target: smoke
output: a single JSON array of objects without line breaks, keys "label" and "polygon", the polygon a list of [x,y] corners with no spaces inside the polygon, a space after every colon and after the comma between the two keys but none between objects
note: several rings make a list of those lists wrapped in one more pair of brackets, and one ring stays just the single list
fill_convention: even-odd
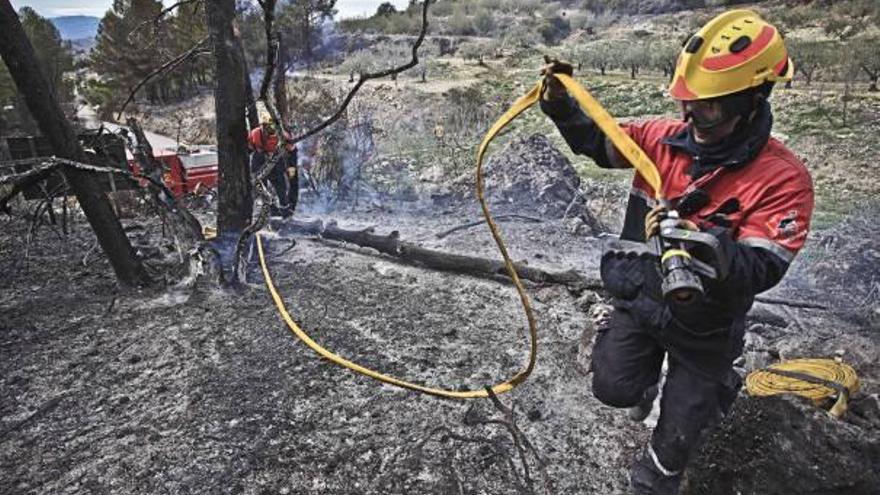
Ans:
[{"label": "smoke", "polygon": [[320,39],[317,45],[313,50],[314,61],[319,61],[332,59],[338,57],[345,40],[337,31],[335,22],[331,17],[323,21],[319,29],[320,31]]},{"label": "smoke", "polygon": [[[299,155],[300,175],[300,203],[297,208],[298,214],[321,215],[343,210],[378,211],[393,211],[434,210],[437,200],[434,194],[418,190],[414,163],[410,160],[388,156],[380,156],[375,138],[375,129],[371,115],[362,115],[361,118],[345,127],[338,126],[316,139],[310,139],[301,146]],[[310,183],[310,176],[318,183],[315,189]]]}]

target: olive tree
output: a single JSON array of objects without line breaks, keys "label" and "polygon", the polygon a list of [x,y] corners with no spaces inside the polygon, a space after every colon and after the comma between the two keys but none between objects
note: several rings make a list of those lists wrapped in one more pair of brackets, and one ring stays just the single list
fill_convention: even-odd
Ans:
[{"label": "olive tree", "polygon": [[880,38],[876,37],[865,37],[854,41],[855,47],[853,52],[855,61],[868,77],[870,82],[869,91],[875,92],[878,91],[878,78],[880,78]]},{"label": "olive tree", "polygon": [[834,54],[835,48],[833,43],[827,41],[805,40],[797,38],[793,38],[787,41],[787,46],[790,51],[790,55],[794,61],[795,69],[797,73],[802,75],[807,86],[811,84],[817,71],[821,69],[830,67],[834,62]]}]

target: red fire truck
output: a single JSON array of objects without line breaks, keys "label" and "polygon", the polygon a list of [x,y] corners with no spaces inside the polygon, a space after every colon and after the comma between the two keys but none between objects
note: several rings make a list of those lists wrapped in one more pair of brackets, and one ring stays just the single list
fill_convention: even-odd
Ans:
[{"label": "red fire truck", "polygon": [[[154,156],[166,166],[163,175],[163,180],[174,196],[178,197],[188,194],[198,194],[208,188],[216,188],[218,183],[218,156],[216,151],[200,149],[189,149],[181,148],[177,150],[167,149],[154,151]],[[136,175],[139,171],[139,166],[129,155],[129,166]]]},{"label": "red fire truck", "polygon": [[[204,148],[191,148],[182,147],[175,149],[160,149],[153,152],[156,157],[164,166],[163,180],[174,196],[179,197],[188,194],[199,194],[218,186],[218,156],[215,150]],[[93,133],[85,133],[79,136],[85,147],[92,149],[101,148],[103,159],[94,161],[96,165],[111,166],[122,168],[127,165],[136,177],[139,173],[139,167],[120,139],[110,134],[101,134],[96,137]],[[46,139],[42,137],[23,136],[5,138],[9,156],[14,160],[52,156],[52,150]],[[65,183],[59,176],[51,176],[45,184],[34,185],[24,190],[25,199],[34,199],[63,194]],[[97,178],[105,191],[112,192],[131,188],[134,184],[111,174],[98,174]],[[13,173],[21,173],[31,165],[8,165],[0,162],[0,176],[7,167]],[[139,182],[142,187],[146,186],[146,181],[142,178]]]}]

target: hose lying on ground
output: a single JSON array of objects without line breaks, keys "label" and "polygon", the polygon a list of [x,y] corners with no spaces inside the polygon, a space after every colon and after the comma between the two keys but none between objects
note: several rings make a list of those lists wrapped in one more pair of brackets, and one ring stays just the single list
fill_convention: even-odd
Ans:
[{"label": "hose lying on ground", "polygon": [[[534,368],[537,349],[537,334],[535,318],[527,295],[498,229],[491,216],[484,194],[482,168],[485,152],[496,135],[525,110],[534,105],[540,98],[543,87],[542,80],[528,93],[516,101],[493,125],[483,139],[478,150],[476,165],[476,193],[489,229],[504,260],[506,270],[516,289],[528,321],[530,344],[528,360],[524,367],[510,379],[482,389],[460,391],[439,389],[406,381],[369,369],[335,354],[317,343],[299,327],[287,310],[282,299],[275,286],[266,262],[261,237],[256,235],[257,252],[266,285],[280,314],[291,331],[302,341],[321,356],[339,365],[388,384],[440,397],[464,399],[469,398],[483,398],[507,392],[526,380]],[[610,114],[578,83],[570,77],[561,74],[556,76],[623,155],[654,189],[659,200],[662,190],[660,177],[656,167],[643,151],[620,127]]]},{"label": "hose lying on ground", "polygon": [[849,397],[859,389],[859,382],[854,369],[847,364],[831,359],[796,359],[774,364],[764,369],[751,372],[746,379],[746,389],[751,396],[769,396],[781,394],[793,394],[810,399],[819,407],[824,406],[830,398],[835,398],[835,402],[828,412],[835,417],[841,417],[846,411]]}]

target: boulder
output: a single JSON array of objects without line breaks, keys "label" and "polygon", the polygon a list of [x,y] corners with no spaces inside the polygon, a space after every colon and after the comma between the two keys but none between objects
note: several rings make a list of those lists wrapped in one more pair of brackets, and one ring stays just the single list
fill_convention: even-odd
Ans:
[{"label": "boulder", "polygon": [[535,134],[528,137],[514,139],[503,148],[491,155],[484,170],[487,197],[491,203],[508,205],[539,212],[544,215],[557,218],[562,217],[579,192],[581,182],[570,161],[541,134]]},{"label": "boulder", "polygon": [[683,493],[690,495],[730,495],[741,494],[764,495],[866,495],[880,493],[880,424],[864,422],[859,426],[847,419],[834,419],[807,400],[792,396],[741,397],[720,426],[707,439],[705,444],[687,471],[687,482]]}]

